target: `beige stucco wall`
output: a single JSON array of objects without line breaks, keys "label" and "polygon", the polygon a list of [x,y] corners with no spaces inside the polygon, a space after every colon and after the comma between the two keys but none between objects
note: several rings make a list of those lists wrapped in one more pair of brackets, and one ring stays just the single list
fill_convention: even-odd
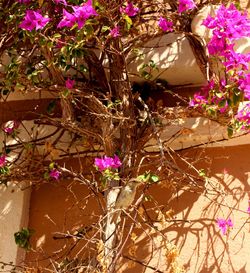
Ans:
[{"label": "beige stucco wall", "polygon": [[[185,156],[201,157],[200,167],[207,167],[209,176],[212,180],[206,185],[211,191],[207,193],[204,190],[204,185],[200,184],[202,191],[192,193],[184,191],[175,192],[175,197],[171,202],[170,198],[174,192],[167,187],[158,185],[151,188],[150,193],[163,205],[173,210],[173,222],[166,223],[165,228],[162,230],[172,244],[176,245],[180,251],[179,262],[184,265],[187,273],[217,273],[250,272],[250,254],[249,249],[250,235],[249,216],[247,210],[250,197],[250,166],[249,153],[250,145],[244,145],[236,147],[224,147],[201,149],[196,149],[191,152],[185,152]],[[89,205],[87,211],[83,211],[84,204],[84,197],[88,194],[85,188],[79,185],[70,185],[70,181],[45,184],[33,189],[31,200],[30,220],[29,226],[37,231],[31,242],[37,252],[30,252],[27,256],[27,262],[47,257],[63,248],[67,244],[67,240],[53,240],[54,232],[73,230],[80,226],[86,226],[90,221],[85,217],[98,212],[94,199]],[[161,244],[158,237],[150,230],[135,229],[137,246],[136,255],[146,262],[150,260],[150,256],[154,256],[148,264],[155,267],[159,265],[158,269],[164,271],[166,264],[165,253],[154,247],[156,253],[152,253],[152,246],[147,234],[151,234],[156,246]],[[230,216],[234,223],[234,227],[226,237],[221,234],[216,224],[216,218],[226,218]],[[121,268],[120,272],[154,272],[149,269],[145,271],[143,266],[138,264],[130,269]],[[43,260],[40,264],[44,266],[49,261]],[[85,256],[82,252],[80,257]],[[28,263],[36,265],[38,263]]]}]

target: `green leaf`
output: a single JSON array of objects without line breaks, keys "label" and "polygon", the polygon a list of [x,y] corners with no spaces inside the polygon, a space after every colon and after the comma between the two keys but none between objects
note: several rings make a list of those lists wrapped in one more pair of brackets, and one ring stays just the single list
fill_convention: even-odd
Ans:
[{"label": "green leaf", "polygon": [[143,182],[147,182],[150,178],[150,173],[146,172],[143,174],[138,176],[136,179]]},{"label": "green leaf", "polygon": [[21,231],[14,233],[15,243],[20,247],[26,249],[24,250],[29,250],[31,249],[30,240],[31,237],[34,232],[35,231],[28,228],[22,228]]},{"label": "green leaf", "polygon": [[102,26],[101,31],[102,33],[107,31],[111,29],[110,28],[109,26]]},{"label": "green leaf", "polygon": [[47,112],[48,114],[52,114],[53,110],[54,111],[56,104],[56,100],[53,100],[48,104],[47,108]]},{"label": "green leaf", "polygon": [[159,177],[157,176],[158,175],[152,174],[150,178],[151,179],[153,183],[157,183],[159,181]]},{"label": "green leaf", "polygon": [[234,92],[233,95],[233,103],[234,105],[238,105],[238,103],[239,103],[241,98],[241,94],[238,92]]},{"label": "green leaf", "polygon": [[49,169],[51,170],[54,169],[55,165],[54,161],[53,163],[52,161],[49,165]]},{"label": "green leaf", "polygon": [[131,27],[133,23],[131,18],[127,15],[123,15],[123,17],[125,20],[126,25],[126,29],[129,30]]},{"label": "green leaf", "polygon": [[93,29],[92,25],[85,25],[84,30],[84,34],[88,37],[92,36],[94,32],[94,27]]},{"label": "green leaf", "polygon": [[50,177],[48,172],[45,172],[44,174],[44,178],[45,180],[49,180]]},{"label": "green leaf", "polygon": [[53,39],[60,39],[61,38],[61,34],[60,33],[56,33],[53,35]]},{"label": "green leaf", "polygon": [[227,131],[229,139],[230,138],[233,136],[234,131],[232,126],[228,126]]},{"label": "green leaf", "polygon": [[199,176],[204,177],[206,176],[206,173],[204,169],[200,169],[199,172]]},{"label": "green leaf", "polygon": [[15,86],[15,91],[21,91],[25,90],[25,86],[17,82]]},{"label": "green leaf", "polygon": [[71,92],[67,89],[62,92],[62,96],[63,98],[67,98],[67,97],[70,93]]},{"label": "green leaf", "polygon": [[146,201],[147,202],[152,200],[152,197],[149,195],[145,195],[144,197],[144,201]]},{"label": "green leaf", "polygon": [[9,167],[7,166],[3,166],[5,167],[1,167],[0,170],[0,174],[3,175],[8,175],[9,173]]}]

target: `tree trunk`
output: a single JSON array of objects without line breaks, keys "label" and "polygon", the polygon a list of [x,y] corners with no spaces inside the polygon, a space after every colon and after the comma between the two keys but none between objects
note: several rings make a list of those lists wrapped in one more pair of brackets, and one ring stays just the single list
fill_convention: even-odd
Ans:
[{"label": "tree trunk", "polygon": [[[126,71],[126,64],[124,56],[122,55],[120,45],[118,41],[114,41],[114,47],[117,51],[114,53],[108,53],[110,69],[110,84],[112,92],[111,97],[122,102],[119,109],[120,115],[124,117],[123,124],[120,129],[120,140],[119,138],[121,155],[123,160],[121,170],[119,174],[121,178],[130,177],[128,171],[133,165],[134,158],[131,152],[133,149],[136,136],[136,128],[135,115],[132,92]],[[106,204],[107,212],[104,241],[104,250],[107,268],[107,272],[111,273],[115,272],[115,261],[117,261],[117,254],[119,251],[117,248],[117,237],[119,234],[119,223],[112,221],[113,217],[112,213],[119,191],[116,186],[119,186],[119,182],[113,180],[110,184],[110,189],[107,193],[106,198]],[[114,141],[111,145],[111,139],[108,139],[104,148],[105,153],[109,152],[115,152]]]}]

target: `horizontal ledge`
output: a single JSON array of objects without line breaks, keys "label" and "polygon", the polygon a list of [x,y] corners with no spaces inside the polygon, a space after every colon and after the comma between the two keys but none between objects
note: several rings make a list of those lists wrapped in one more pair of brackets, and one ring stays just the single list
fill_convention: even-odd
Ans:
[{"label": "horizontal ledge", "polygon": [[[0,122],[1,124],[10,120],[33,120],[37,118],[41,115],[48,115],[47,109],[49,104],[53,99],[49,98],[45,98],[47,99],[26,100],[18,101],[12,101],[0,102]],[[61,111],[59,103],[56,103],[55,108],[53,112],[53,116],[51,117],[60,117],[61,115]]]}]

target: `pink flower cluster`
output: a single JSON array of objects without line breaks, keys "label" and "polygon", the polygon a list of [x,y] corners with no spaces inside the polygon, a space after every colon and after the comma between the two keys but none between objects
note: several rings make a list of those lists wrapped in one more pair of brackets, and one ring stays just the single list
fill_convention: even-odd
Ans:
[{"label": "pink flower cluster", "polygon": [[15,120],[13,120],[6,122],[3,126],[3,131],[7,134],[11,134],[15,131],[14,130],[18,128],[20,124],[19,122]]},{"label": "pink flower cluster", "polygon": [[49,18],[45,17],[42,16],[39,11],[27,10],[26,9],[26,13],[24,19],[19,26],[21,28],[26,30],[31,31],[34,29],[39,30],[39,29],[43,29],[45,26],[50,20]]},{"label": "pink flower cluster", "polygon": [[225,235],[227,233],[228,229],[233,227],[233,223],[231,219],[230,218],[227,220],[222,218],[218,218],[217,220],[217,224],[223,235]]},{"label": "pink flower cluster", "polygon": [[52,179],[58,180],[59,179],[61,174],[60,171],[55,168],[53,168],[49,173],[49,177],[54,178]]},{"label": "pink flower cluster", "polygon": [[86,20],[87,20],[92,16],[96,16],[98,15],[92,5],[92,0],[88,0],[87,2],[80,6],[72,6],[74,12],[72,14],[70,13],[64,9],[63,10],[63,17],[61,21],[59,23],[57,27],[60,28],[67,27],[71,28],[73,26],[77,23],[79,29],[81,29],[85,24]]},{"label": "pink flower cluster", "polygon": [[236,39],[243,37],[249,37],[250,31],[250,22],[247,16],[247,12],[241,13],[232,3],[228,8],[223,5],[220,6],[215,17],[208,16],[203,22],[203,25],[210,29],[213,29],[213,36],[208,46],[209,52],[211,54],[215,54],[224,55],[224,52],[232,49],[233,43]]},{"label": "pink flower cluster", "polygon": [[240,38],[250,36],[250,21],[247,16],[247,12],[241,13],[232,3],[228,8],[223,5],[221,5],[217,12],[216,17],[209,16],[203,21],[203,25],[212,30],[213,35],[211,39],[208,44],[208,50],[211,55],[215,55],[223,58],[222,64],[224,65],[227,71],[233,70],[238,72],[237,75],[241,77],[242,71],[247,71],[249,67],[250,54],[243,54],[235,52],[234,47],[234,42]]},{"label": "pink flower cluster", "polygon": [[173,22],[171,21],[167,21],[165,18],[161,17],[160,18],[158,22],[158,25],[164,32],[169,31],[173,31]]},{"label": "pink flower cluster", "polygon": [[133,17],[136,16],[139,11],[139,8],[134,6],[133,3],[130,2],[129,1],[125,7],[122,7],[120,8],[120,12],[129,16],[129,17]]},{"label": "pink flower cluster", "polygon": [[7,163],[6,156],[7,155],[1,155],[0,158],[0,168],[4,167]]},{"label": "pink flower cluster", "polygon": [[[203,106],[207,110],[213,108],[213,110],[223,113],[229,109],[229,107],[238,107],[240,101],[241,101],[245,98],[250,99],[250,75],[249,71],[250,53],[244,54],[236,52],[234,48],[236,40],[243,37],[250,37],[250,21],[247,16],[247,13],[242,13],[232,4],[228,7],[221,5],[218,10],[215,17],[209,16],[203,21],[203,25],[212,30],[212,37],[208,44],[208,48],[209,54],[216,56],[216,57],[224,67],[226,78],[216,82],[209,82],[207,86],[202,91],[194,96],[190,103],[190,106]],[[250,121],[248,111],[250,111],[250,107],[247,105],[244,109],[240,110],[233,121],[238,129],[237,120],[241,123],[245,123],[245,125],[240,128],[245,128],[246,126],[250,126]]]},{"label": "pink flower cluster", "polygon": [[75,84],[75,80],[70,79],[68,78],[65,83],[65,85],[67,89],[73,89]]},{"label": "pink flower cluster", "polygon": [[193,99],[190,100],[189,105],[191,107],[201,106],[205,105],[209,103],[208,98],[209,100],[209,92],[214,89],[215,84],[213,80],[210,81],[206,84],[208,85],[203,86],[200,91],[200,92],[194,94]]},{"label": "pink flower cluster", "polygon": [[185,12],[185,11],[194,9],[196,6],[193,0],[179,0],[178,12],[180,13]]},{"label": "pink flower cluster", "polygon": [[95,158],[95,165],[98,169],[98,170],[102,172],[103,171],[109,168],[115,169],[119,168],[122,164],[118,156],[116,155],[113,156],[115,157],[110,157],[104,156],[104,158]]},{"label": "pink flower cluster", "polygon": [[241,127],[242,129],[246,129],[246,127],[250,126],[250,103],[248,103],[241,109],[239,109],[237,115],[234,117],[241,123],[242,123]]},{"label": "pink flower cluster", "polygon": [[111,29],[110,33],[111,37],[116,38],[120,36],[121,36],[120,31],[120,30],[119,26],[114,27],[113,29]]}]

